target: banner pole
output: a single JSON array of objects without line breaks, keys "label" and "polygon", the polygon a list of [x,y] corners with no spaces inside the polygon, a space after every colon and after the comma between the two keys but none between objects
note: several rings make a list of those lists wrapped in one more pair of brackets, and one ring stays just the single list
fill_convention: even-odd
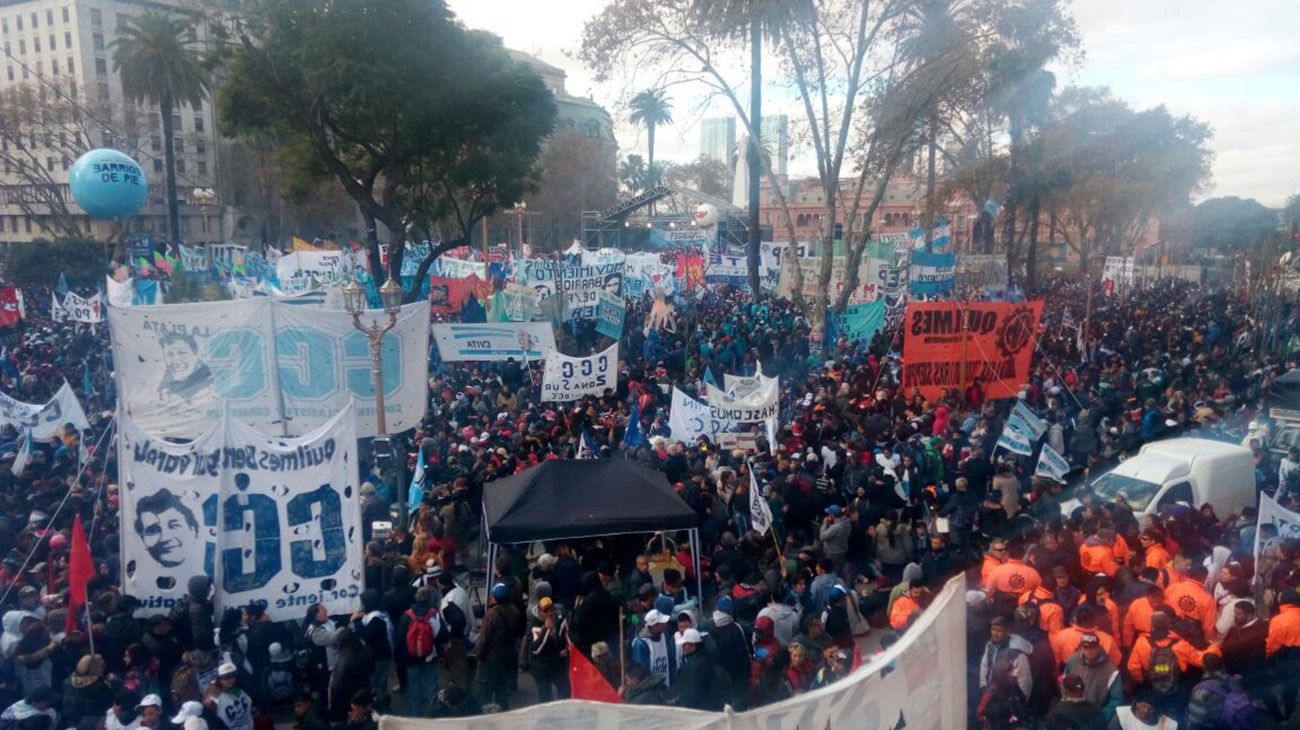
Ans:
[{"label": "banner pole", "polygon": [[627,673],[626,666],[626,651],[624,645],[625,621],[625,611],[624,607],[620,606],[619,611],[619,646],[620,668],[620,691],[626,684]]}]

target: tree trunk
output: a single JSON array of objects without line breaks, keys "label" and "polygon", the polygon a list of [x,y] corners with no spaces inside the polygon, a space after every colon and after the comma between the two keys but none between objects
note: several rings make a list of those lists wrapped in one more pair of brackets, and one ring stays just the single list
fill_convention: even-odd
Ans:
[{"label": "tree trunk", "polygon": [[937,131],[938,122],[936,113],[932,112],[929,125],[928,155],[925,206],[922,219],[923,233],[926,253],[933,252],[932,237],[933,239],[935,201],[934,201],[936,173]]},{"label": "tree trunk", "polygon": [[[754,296],[760,295],[759,262],[761,242],[759,209],[760,203],[760,181],[762,176],[761,153],[762,95],[761,91],[762,71],[762,27],[758,19],[753,19],[750,28],[751,62],[751,84],[750,115],[752,130],[747,156],[748,172],[748,228],[747,269],[749,285]],[[791,241],[790,251],[794,252],[797,242]]]},{"label": "tree trunk", "polygon": [[651,120],[647,125],[648,165],[648,172],[647,176],[648,180],[647,188],[654,188],[657,184],[657,178],[654,164],[655,136],[656,124]]},{"label": "tree trunk", "polygon": [[1021,133],[1018,122],[1013,117],[1009,128],[1010,146],[1007,198],[1004,205],[1005,219],[1004,217],[1003,240],[1006,251],[1009,284],[1016,281],[1017,251],[1016,243],[1018,176]]},{"label": "tree trunk", "polygon": [[366,230],[366,238],[368,269],[377,287],[384,281],[383,263],[380,255],[376,219],[362,208],[362,215]]},{"label": "tree trunk", "polygon": [[1026,254],[1025,293],[1027,297],[1031,297],[1036,288],[1036,261],[1038,249],[1039,221],[1041,210],[1041,203],[1039,195],[1035,194],[1030,201],[1028,213],[1030,217],[1028,247]]},{"label": "tree trunk", "polygon": [[[171,241],[179,243],[182,241],[179,228],[179,215],[177,198],[173,118],[172,111],[174,104],[170,93],[164,92],[159,103],[164,141],[164,156],[166,172],[166,189],[169,231]],[[160,242],[165,250],[167,242]]]}]

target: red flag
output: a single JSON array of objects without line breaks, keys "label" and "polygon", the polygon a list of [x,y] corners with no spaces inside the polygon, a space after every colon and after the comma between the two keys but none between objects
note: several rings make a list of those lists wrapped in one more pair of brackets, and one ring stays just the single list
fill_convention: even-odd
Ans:
[{"label": "red flag", "polygon": [[601,673],[575,645],[569,643],[571,699],[589,700],[611,703],[623,703],[622,699]]},{"label": "red flag", "polygon": [[69,569],[69,604],[65,626],[65,631],[73,631],[78,623],[78,613],[87,603],[87,583],[94,574],[93,561],[81,518],[79,514],[74,521],[72,536]]}]

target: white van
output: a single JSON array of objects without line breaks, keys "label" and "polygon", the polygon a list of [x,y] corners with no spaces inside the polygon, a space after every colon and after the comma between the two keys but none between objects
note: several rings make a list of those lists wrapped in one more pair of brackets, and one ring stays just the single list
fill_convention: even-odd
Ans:
[{"label": "white van", "polygon": [[[1199,438],[1174,438],[1146,444],[1137,455],[1120,463],[1112,470],[1096,478],[1091,485],[1092,490],[1101,500],[1112,501],[1121,494],[1137,515],[1139,524],[1145,527],[1150,516],[1159,512],[1161,507],[1180,502],[1199,508],[1202,504],[1209,503],[1221,519],[1257,502],[1253,456],[1250,449],[1229,443]],[[1063,515],[1069,516],[1079,504],[1075,499],[1062,504]]]}]

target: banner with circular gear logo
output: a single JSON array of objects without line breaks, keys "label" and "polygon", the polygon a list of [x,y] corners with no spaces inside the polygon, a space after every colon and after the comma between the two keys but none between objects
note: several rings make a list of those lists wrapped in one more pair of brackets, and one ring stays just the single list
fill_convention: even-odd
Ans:
[{"label": "banner with circular gear logo", "polygon": [[977,383],[987,398],[1014,398],[1028,380],[1043,304],[1039,300],[1024,302],[966,302],[958,301],[908,302],[905,317],[903,359],[903,388],[909,393],[916,388],[927,399],[941,398],[948,389],[964,390]]}]

